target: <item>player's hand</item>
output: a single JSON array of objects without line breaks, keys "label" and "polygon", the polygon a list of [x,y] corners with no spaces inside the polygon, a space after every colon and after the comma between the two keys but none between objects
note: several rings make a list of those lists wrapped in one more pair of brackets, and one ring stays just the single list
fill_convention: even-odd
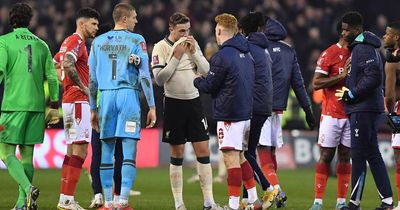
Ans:
[{"label": "player's hand", "polygon": [[89,90],[88,87],[83,87],[85,88],[80,88],[81,91],[87,96],[89,96],[90,92],[89,94]]},{"label": "player's hand", "polygon": [[183,54],[185,53],[186,48],[185,44],[186,46],[185,42],[184,42],[180,44],[175,47],[173,52],[173,56],[179,60],[180,60]]},{"label": "player's hand", "polygon": [[151,128],[155,126],[156,120],[156,109],[153,107],[154,108],[150,108],[147,115],[146,128]]},{"label": "player's hand", "polygon": [[58,109],[50,108],[46,115],[45,119],[45,123],[48,125],[52,125],[57,124],[60,120]]},{"label": "player's hand", "polygon": [[91,110],[91,122],[92,128],[96,130],[96,132],[100,133],[98,132],[100,132],[99,127],[99,119],[97,110]]},{"label": "player's hand", "polygon": [[185,42],[187,43],[186,46],[186,47],[191,54],[194,54],[196,51],[196,47],[195,47],[197,42],[194,38],[193,36],[187,36],[187,38]]},{"label": "player's hand", "polygon": [[135,54],[131,54],[129,57],[129,64],[133,64],[137,67],[139,67],[141,62],[141,60],[139,56]]},{"label": "player's hand", "polygon": [[338,100],[342,100],[345,92],[350,90],[346,87],[344,85],[341,89],[337,89],[335,95],[336,96]]},{"label": "player's hand", "polygon": [[344,79],[348,74],[349,71],[351,67],[351,57],[349,57],[346,61],[344,66],[344,70],[343,70],[342,74],[344,74],[344,78],[343,76]]},{"label": "player's hand", "polygon": [[304,110],[306,115],[306,121],[310,129],[311,130],[313,130],[315,128],[316,122],[315,124],[315,119],[312,111],[311,106],[309,107],[308,108]]}]

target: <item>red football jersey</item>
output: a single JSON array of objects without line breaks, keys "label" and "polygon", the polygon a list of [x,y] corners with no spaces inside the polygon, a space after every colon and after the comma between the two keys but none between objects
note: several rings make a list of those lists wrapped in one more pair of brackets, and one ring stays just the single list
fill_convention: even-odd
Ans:
[{"label": "red football jersey", "polygon": [[[84,86],[88,88],[89,75],[88,54],[85,42],[79,34],[75,33],[65,39],[61,46],[59,51],[52,60],[57,63],[61,63],[65,57],[66,54],[69,54],[73,56],[75,60],[75,66],[78,74]],[[88,96],[85,95],[68,76],[65,71],[61,64],[61,78],[63,89],[63,94],[62,103],[73,103],[77,101],[88,101]]]},{"label": "red football jersey", "polygon": [[[343,72],[346,60],[350,57],[350,53],[348,49],[344,48],[337,43],[337,44],[332,45],[321,54],[318,60],[317,65],[315,72],[321,73],[330,77],[335,76]],[[336,118],[347,118],[347,115],[345,114],[344,107],[343,103],[335,97],[335,93],[337,89],[341,89],[345,84],[345,80],[343,80],[331,87],[323,89],[322,112],[323,115],[327,115]]]}]

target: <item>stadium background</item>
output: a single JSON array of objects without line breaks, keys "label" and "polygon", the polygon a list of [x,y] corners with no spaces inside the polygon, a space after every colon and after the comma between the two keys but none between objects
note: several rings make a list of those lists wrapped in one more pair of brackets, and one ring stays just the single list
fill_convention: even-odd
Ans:
[{"label": "stadium background", "polygon": [[[282,22],[288,31],[289,35],[285,41],[291,44],[296,50],[307,90],[312,98],[315,116],[319,118],[320,110],[320,99],[317,93],[313,92],[310,84],[318,57],[322,50],[338,40],[334,25],[343,13],[349,10],[358,10],[365,18],[365,29],[373,32],[381,38],[384,33],[386,24],[391,21],[400,19],[400,4],[394,0],[263,0],[138,0],[124,2],[131,2],[137,9],[139,23],[136,25],[135,32],[142,34],[147,42],[149,55],[154,44],[166,36],[168,32],[168,18],[173,12],[178,11],[185,13],[191,18],[191,32],[203,50],[206,42],[215,42],[214,35],[214,17],[221,12],[231,13],[240,18],[250,11],[259,11]],[[26,1],[34,10],[34,16],[31,23],[30,30],[47,42],[53,55],[57,52],[64,38],[73,33],[75,29],[75,22],[74,15],[79,8],[89,6],[97,9],[101,15],[100,24],[108,23],[112,25],[112,8],[118,1],[92,0],[36,0]],[[278,151],[278,161],[281,168],[292,169],[283,172],[283,183],[286,177],[292,178],[291,171],[295,169],[300,176],[312,177],[313,169],[298,169],[302,167],[312,168],[319,155],[318,148],[315,144],[317,137],[317,131],[307,131],[303,113],[297,102],[293,93],[291,93],[288,110],[285,114],[284,125],[285,130],[284,135],[286,146]],[[160,139],[162,124],[162,98],[163,90],[155,85],[155,94],[158,120],[156,129],[144,130],[142,140],[139,145],[138,162],[139,167],[158,168],[152,169],[142,169],[147,173],[161,172],[167,178],[167,170],[164,166],[169,163],[169,149],[167,145],[160,143]],[[35,154],[35,167],[40,168],[60,168],[66,148],[61,122],[55,128],[46,130],[45,144],[36,147]],[[390,146],[390,134],[387,126],[382,122],[380,138],[380,145],[384,159],[388,167],[394,167],[393,153]],[[0,0],[0,35],[11,31],[8,21],[8,12],[14,0]],[[212,119],[211,100],[209,96],[202,95],[206,116],[208,117],[211,133],[215,132],[215,124]],[[53,186],[52,194],[57,195],[59,170],[45,170],[37,173],[42,174],[49,174],[57,187]],[[211,144],[212,154],[211,159],[214,163],[219,159],[215,137],[212,136]],[[186,149],[185,162],[189,164],[195,160],[190,146]],[[0,172],[0,180],[9,180],[11,189],[16,189],[4,170]],[[90,189],[88,184],[80,187],[90,198]],[[0,209],[11,203],[13,199],[4,201],[0,199]],[[308,191],[312,190],[312,178],[308,184]],[[224,196],[226,191],[220,190],[220,196]],[[146,113],[146,105],[143,104],[143,113]],[[0,196],[8,193],[0,190]],[[293,209],[306,209],[301,207],[293,207]],[[4,164],[0,162],[0,168],[4,168]],[[167,204],[171,205],[170,195]],[[311,202],[311,196],[308,202],[306,206]],[[189,176],[191,171],[184,175]]]}]

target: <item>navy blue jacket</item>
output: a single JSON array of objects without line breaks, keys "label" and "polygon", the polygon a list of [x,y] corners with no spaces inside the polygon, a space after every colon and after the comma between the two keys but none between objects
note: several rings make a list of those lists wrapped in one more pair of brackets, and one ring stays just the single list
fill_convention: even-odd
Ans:
[{"label": "navy blue jacket", "polygon": [[252,118],[253,100],[254,74],[254,62],[249,51],[249,44],[245,37],[241,35],[235,35],[234,37],[224,42],[220,49],[211,59],[209,73],[206,78],[196,78],[194,81],[194,86],[199,89],[199,91],[211,94],[214,100],[213,105],[213,115],[215,120],[220,121],[239,121],[248,120]]},{"label": "navy blue jacket", "polygon": [[287,33],[284,27],[277,21],[273,19],[269,19],[266,24],[265,34],[270,41],[269,44],[268,50],[273,61],[272,66],[273,94],[273,110],[286,110],[290,87],[292,87],[299,102],[303,110],[309,109],[311,103],[304,85],[304,81],[300,69],[295,50],[291,46],[281,40],[286,39]]},{"label": "navy blue jacket", "polygon": [[354,112],[384,112],[383,85],[383,66],[378,49],[381,45],[380,39],[374,34],[370,32],[363,32],[353,41],[349,47],[351,51],[351,69],[349,70],[349,74],[346,80],[346,87],[349,88],[355,99],[355,103],[349,104],[345,104],[345,110],[348,115]]},{"label": "navy blue jacket", "polygon": [[268,40],[264,33],[260,32],[249,33],[248,39],[250,48],[250,52],[254,60],[255,64],[255,73],[254,90],[254,94],[253,115],[271,115],[272,111],[273,88],[271,71],[272,61],[270,55],[268,51]]}]

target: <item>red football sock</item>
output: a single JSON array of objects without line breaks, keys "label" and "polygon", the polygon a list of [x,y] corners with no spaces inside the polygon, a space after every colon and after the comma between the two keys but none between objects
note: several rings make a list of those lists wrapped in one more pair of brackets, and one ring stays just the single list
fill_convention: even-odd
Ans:
[{"label": "red football sock", "polygon": [[248,161],[246,161],[241,164],[242,176],[243,183],[246,189],[250,189],[254,187],[255,187],[256,183],[254,177],[253,170],[250,165]]},{"label": "red football sock", "polygon": [[277,170],[277,165],[276,154],[275,153],[271,153],[272,161],[274,165],[274,169],[276,173]]},{"label": "red football sock", "polygon": [[227,170],[227,174],[228,192],[229,196],[233,196],[237,197],[240,196],[240,190],[242,183],[242,169],[240,168],[232,168]]},{"label": "red football sock", "polygon": [[82,168],[84,161],[85,160],[80,157],[75,155],[72,155],[69,161],[69,166],[67,174],[67,179],[68,181],[66,187],[65,195],[69,195],[72,196],[74,195],[76,186],[79,179]]},{"label": "red football sock", "polygon": [[264,174],[264,175],[272,186],[276,185],[280,184],[279,183],[275,168],[275,164],[274,164],[271,151],[265,150],[263,149],[258,151],[259,154],[260,164],[262,170]]},{"label": "red football sock", "polygon": [[61,194],[65,194],[65,190],[67,181],[67,172],[69,167],[68,162],[69,164],[70,157],[66,155],[65,154],[64,160],[62,165],[60,187],[60,192]]},{"label": "red football sock", "polygon": [[339,162],[337,165],[336,169],[337,179],[338,177],[337,187],[338,191],[337,192],[337,198],[346,198],[347,194],[348,187],[350,182],[351,170],[351,164],[349,163],[343,163]]},{"label": "red football sock", "polygon": [[315,184],[315,189],[314,187],[315,194],[315,198],[320,199],[322,199],[324,194],[329,173],[329,164],[321,163],[317,163],[316,165]]},{"label": "red football sock", "polygon": [[396,185],[398,193],[398,199],[400,202],[400,164],[398,164],[400,163],[396,164],[396,173],[395,175]]}]

